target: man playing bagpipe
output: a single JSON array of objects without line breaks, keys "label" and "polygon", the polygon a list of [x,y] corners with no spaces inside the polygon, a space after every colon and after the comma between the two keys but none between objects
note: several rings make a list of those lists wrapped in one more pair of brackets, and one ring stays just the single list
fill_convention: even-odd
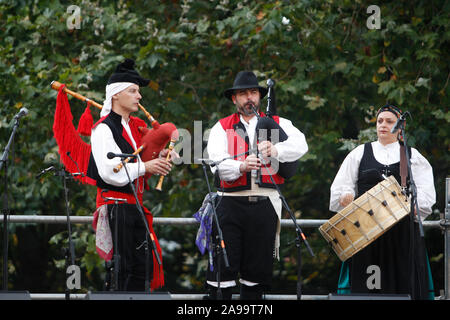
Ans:
[{"label": "man playing bagpipe", "polygon": [[[142,98],[139,88],[148,85],[149,80],[142,78],[134,68],[134,60],[128,59],[119,64],[109,79],[106,88],[106,98],[102,107],[99,121],[92,126],[91,137],[91,145],[84,143],[75,131],[71,122],[70,109],[63,85],[59,89],[55,116],[54,131],[62,161],[69,171],[74,171],[67,156],[71,151],[81,171],[87,174],[79,179],[84,183],[97,186],[96,208],[93,225],[96,232],[96,243],[97,251],[102,258],[109,262],[113,256],[118,260],[114,269],[119,271],[114,289],[122,291],[143,291],[150,280],[152,290],[164,285],[164,280],[160,247],[152,226],[152,214],[143,205],[143,191],[147,188],[146,181],[150,175],[167,175],[172,167],[168,149],[164,149],[149,160],[145,161],[139,155],[139,150],[142,150],[144,133],[148,133],[145,122],[131,114],[139,110],[139,102]],[[124,161],[119,155],[134,154]],[[126,168],[122,168],[125,162]],[[79,130],[82,120],[80,119]],[[150,253],[153,257],[149,258]]]}]

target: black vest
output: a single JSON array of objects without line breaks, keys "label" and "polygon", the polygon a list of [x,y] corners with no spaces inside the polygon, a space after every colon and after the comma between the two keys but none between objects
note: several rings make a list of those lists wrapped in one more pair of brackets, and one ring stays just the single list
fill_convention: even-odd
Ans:
[{"label": "black vest", "polygon": [[[364,145],[364,153],[359,166],[357,188],[358,192],[356,198],[360,196],[369,190],[374,186],[383,180],[382,174],[388,176],[393,175],[396,179],[399,184],[401,183],[400,170],[400,162],[395,163],[390,165],[385,165],[378,162],[375,158],[373,153],[373,149],[370,142]],[[409,146],[409,154],[411,154],[411,150]]]},{"label": "black vest", "polygon": [[[122,117],[115,112],[111,111],[109,115],[101,122],[105,124],[110,128],[113,135],[114,140],[120,149],[122,153],[132,154],[134,151],[133,147],[129,144],[122,134],[124,129],[121,123]],[[108,184],[100,177],[96,163],[93,156],[91,151],[87,172],[87,176],[97,181],[96,186],[102,189],[106,189],[112,191],[127,193],[132,193],[132,190],[129,184],[120,187]]]}]

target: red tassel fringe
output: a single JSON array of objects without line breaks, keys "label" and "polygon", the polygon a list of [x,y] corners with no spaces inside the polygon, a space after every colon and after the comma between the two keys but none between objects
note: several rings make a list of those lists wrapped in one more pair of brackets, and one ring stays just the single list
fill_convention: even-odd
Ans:
[{"label": "red tassel fringe", "polygon": [[90,137],[94,121],[93,122],[93,117],[91,113],[90,106],[90,101],[87,101],[87,106],[83,114],[81,115],[78,126],[77,131],[80,134],[87,137]]},{"label": "red tassel fringe", "polygon": [[[67,94],[63,91],[64,85],[62,85],[58,92],[53,127],[54,137],[59,147],[59,151],[61,161],[64,165],[67,171],[71,173],[75,173],[79,171],[75,163],[71,160],[67,154],[69,151],[71,157],[75,160],[79,167],[80,171],[86,175],[87,168],[91,151],[91,146],[82,140],[75,128],[72,122],[73,118],[67,96]],[[86,177],[76,176],[75,178],[84,183],[88,183],[92,184],[92,181]]]}]

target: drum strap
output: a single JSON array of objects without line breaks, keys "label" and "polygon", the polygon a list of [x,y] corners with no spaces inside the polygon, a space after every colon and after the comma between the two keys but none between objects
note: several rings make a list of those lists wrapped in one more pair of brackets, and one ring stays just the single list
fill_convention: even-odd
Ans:
[{"label": "drum strap", "polygon": [[405,188],[407,187],[406,183],[408,174],[406,161],[405,146],[402,144],[400,144],[400,169],[401,185],[404,189]]}]

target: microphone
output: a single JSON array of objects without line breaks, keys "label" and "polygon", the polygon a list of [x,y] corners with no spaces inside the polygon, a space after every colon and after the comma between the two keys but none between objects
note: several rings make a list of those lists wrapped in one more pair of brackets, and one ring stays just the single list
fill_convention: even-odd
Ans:
[{"label": "microphone", "polygon": [[392,128],[390,132],[393,133],[394,133],[399,129],[401,128],[404,123],[406,119],[406,114],[407,114],[406,112],[400,116],[397,120],[395,124]]},{"label": "microphone", "polygon": [[126,158],[130,157],[135,158],[137,157],[137,155],[131,154],[123,154],[117,153],[117,154],[112,152],[108,152],[107,155],[107,157],[108,159],[112,159],[116,157]]},{"label": "microphone", "polygon": [[47,172],[55,169],[54,166],[51,166],[43,170],[35,176],[37,177],[35,178],[40,178],[43,174],[47,173]]},{"label": "microphone", "polygon": [[78,173],[72,173],[72,176],[76,176],[81,175],[82,177],[86,177],[85,176],[83,172],[82,173],[76,161],[72,158],[70,154],[72,152],[68,151],[66,153],[67,155],[70,159],[76,166],[78,171]]},{"label": "microphone", "polygon": [[29,112],[27,108],[23,107],[22,107],[18,113],[14,116],[14,119],[17,120],[24,116],[28,114],[28,112]]},{"label": "microphone", "polygon": [[275,82],[274,80],[269,78],[266,83],[267,83],[268,90],[267,95],[267,100],[266,115],[271,118],[272,118],[273,115],[276,115],[276,111],[275,94],[274,90]]},{"label": "microphone", "polygon": [[251,103],[251,108],[253,112],[256,116],[258,120],[260,117],[260,116],[257,111],[254,105],[252,104]]}]

